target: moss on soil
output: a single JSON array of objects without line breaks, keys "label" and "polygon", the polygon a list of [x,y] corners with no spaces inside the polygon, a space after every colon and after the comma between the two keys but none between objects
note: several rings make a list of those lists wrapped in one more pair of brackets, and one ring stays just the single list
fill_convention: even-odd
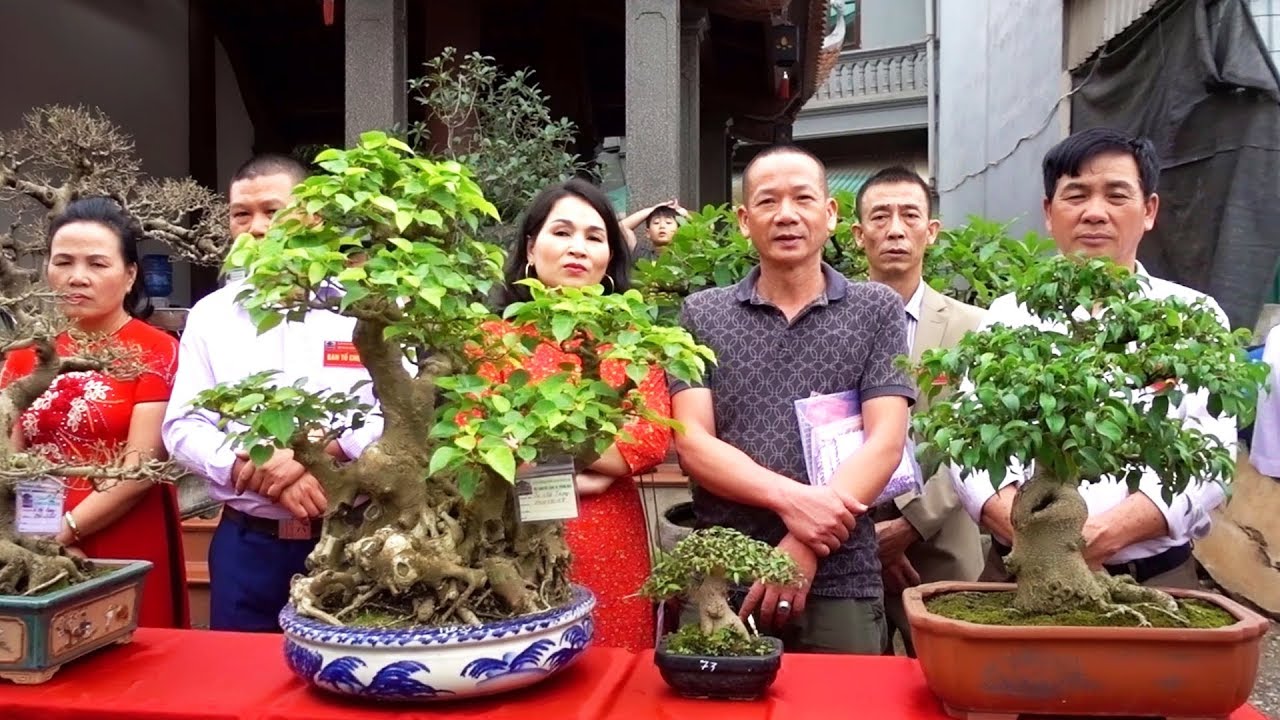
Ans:
[{"label": "moss on soil", "polygon": [[104,576],[119,568],[117,567],[108,567],[99,565],[95,565],[92,569],[86,571],[88,579],[73,583],[66,579],[62,580],[46,589],[36,594],[35,597],[40,597],[60,591],[72,586],[74,584],[82,584],[88,580]]},{"label": "moss on soil", "polygon": [[[1080,609],[1049,615],[1026,615],[1011,609],[1014,594],[1010,592],[958,592],[932,596],[924,601],[929,612],[949,618],[987,625],[1014,626],[1076,626],[1137,627],[1136,619],[1129,615],[1120,614],[1104,619],[1099,611]],[[1206,629],[1224,627],[1236,623],[1234,616],[1205,601],[1177,599],[1180,612],[1190,620],[1190,627]],[[1172,619],[1159,612],[1144,612],[1154,627],[1180,628]]]},{"label": "moss on soil", "polygon": [[729,627],[721,628],[708,635],[704,634],[696,623],[681,627],[676,633],[667,636],[667,650],[673,654],[684,655],[723,657],[742,656],[764,656],[772,652],[773,646],[770,642],[760,637],[744,637],[733,628]]},{"label": "moss on soil", "polygon": [[407,619],[401,615],[374,608],[366,608],[359,611],[348,620],[344,621],[349,625],[370,628],[395,629],[405,629],[417,626],[411,619]]}]

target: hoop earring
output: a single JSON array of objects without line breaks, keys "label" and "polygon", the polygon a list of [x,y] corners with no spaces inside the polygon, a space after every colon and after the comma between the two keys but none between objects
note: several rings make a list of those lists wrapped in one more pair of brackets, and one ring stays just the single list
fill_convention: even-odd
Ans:
[{"label": "hoop earring", "polygon": [[533,277],[535,272],[533,263],[529,262],[526,266],[524,270],[524,279],[529,279]]},{"label": "hoop earring", "polygon": [[614,282],[610,275],[606,274],[603,279],[608,280],[609,284],[608,293],[612,294],[616,291],[616,287]]}]

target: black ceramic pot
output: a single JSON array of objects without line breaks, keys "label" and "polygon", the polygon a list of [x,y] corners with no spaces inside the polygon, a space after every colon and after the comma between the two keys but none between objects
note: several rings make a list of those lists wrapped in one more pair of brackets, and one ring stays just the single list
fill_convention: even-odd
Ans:
[{"label": "black ceramic pot", "polygon": [[752,700],[760,697],[773,682],[781,665],[783,646],[780,639],[764,636],[774,648],[764,656],[726,657],[670,654],[667,649],[667,638],[662,638],[655,652],[655,662],[668,685],[682,696],[693,698]]}]

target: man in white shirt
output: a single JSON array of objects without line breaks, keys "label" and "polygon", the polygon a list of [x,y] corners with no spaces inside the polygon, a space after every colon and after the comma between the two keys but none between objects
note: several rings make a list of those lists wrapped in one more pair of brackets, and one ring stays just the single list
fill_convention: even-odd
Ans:
[{"label": "man in white shirt", "polygon": [[[984,311],[945,296],[929,287],[922,277],[926,249],[936,241],[941,223],[933,217],[930,186],[915,172],[903,167],[888,167],[874,174],[859,189],[856,202],[859,221],[854,227],[854,240],[867,255],[870,279],[893,288],[903,300],[911,361],[917,363],[925,350],[953,347],[966,333],[978,327]],[[886,616],[889,632],[885,653],[893,654],[893,634],[901,634],[907,655],[915,656],[901,596],[905,589],[922,583],[949,580],[975,581],[983,568],[983,554],[977,526],[965,512],[954,489],[949,469],[944,467],[923,483],[923,490],[907,492],[872,509],[884,583]],[[923,412],[931,402],[922,392],[911,412]]]},{"label": "man in white shirt", "polygon": [[[1153,145],[1147,139],[1133,138],[1113,130],[1096,127],[1068,137],[1048,152],[1043,161],[1046,225],[1061,252],[1110,258],[1144,278],[1145,294],[1152,298],[1207,299],[1225,327],[1228,323],[1225,313],[1202,293],[1149,275],[1136,259],[1141,238],[1155,223],[1159,201],[1156,191],[1159,165]],[[1128,574],[1145,586],[1198,588],[1190,543],[1210,531],[1210,511],[1224,500],[1223,490],[1216,482],[1194,483],[1167,504],[1161,497],[1161,480],[1149,469],[1143,476],[1138,492],[1130,493],[1124,482],[1108,478],[1079,488],[1090,512],[1083,531],[1085,562],[1114,574]],[[1012,532],[1010,517],[1016,487],[1031,475],[1021,467],[1012,467],[1004,485],[997,493],[985,472],[976,472],[961,481],[957,472],[956,489],[968,513],[992,533],[994,556],[1007,554]],[[1169,413],[1221,439],[1229,448],[1236,444],[1236,426],[1232,417],[1213,418],[1208,412],[1203,394],[1189,395]],[[1036,325],[1050,329],[1009,295],[997,299],[989,309],[982,327]],[[997,557],[991,557],[984,578],[997,579],[1005,572]]]},{"label": "man in white shirt", "polygon": [[1267,333],[1264,343],[1261,361],[1270,368],[1268,388],[1259,395],[1249,454],[1249,461],[1259,473],[1274,478],[1280,477],[1280,326],[1276,326]]},{"label": "man in white shirt", "polygon": [[[235,297],[245,288],[243,281],[232,281],[192,307],[182,337],[173,391],[161,433],[172,458],[209,481],[211,498],[223,503],[222,517],[209,550],[211,630],[278,631],[277,615],[286,602],[292,575],[305,572],[305,560],[320,536],[321,518],[329,504],[318,481],[286,450],[279,450],[261,467],[253,465],[245,451],[225,443],[227,435],[215,425],[217,416],[189,408],[196,394],[222,383],[233,383],[259,371],[276,370],[275,383],[288,384],[305,377],[308,391],[346,390],[369,377],[351,343],[354,320],[326,311],[310,311],[302,322],[283,322],[261,335]],[[233,177],[229,192],[231,233],[264,237],[274,215],[290,202],[292,188],[306,177],[306,169],[290,157],[267,155],[250,159]],[[346,433],[327,449],[337,460],[354,459],[381,434],[381,418],[374,413],[363,428]],[[369,384],[356,393],[362,403],[375,405]]]}]

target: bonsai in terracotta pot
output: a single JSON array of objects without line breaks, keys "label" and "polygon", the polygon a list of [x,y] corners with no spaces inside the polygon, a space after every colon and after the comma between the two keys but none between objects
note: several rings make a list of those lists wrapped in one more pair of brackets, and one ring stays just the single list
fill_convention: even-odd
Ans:
[{"label": "bonsai in terracotta pot", "polygon": [[[261,239],[241,236],[228,261],[249,273],[240,301],[261,330],[314,308],[356,319],[351,342],[371,377],[383,421],[382,437],[351,462],[337,466],[323,448],[371,412],[343,387],[321,392],[276,383],[265,373],[203,392],[196,403],[216,414],[255,461],[287,447],[322,485],[330,506],[305,576],[294,577],[290,603],[281,614],[288,663],[299,676],[325,689],[367,698],[424,699],[495,693],[529,684],[566,667],[585,649],[593,634],[591,590],[569,583],[569,555],[562,523],[542,511],[574,504],[573,474],[515,482],[518,466],[568,456],[584,467],[617,439],[628,419],[637,414],[670,424],[647,409],[636,385],[655,364],[674,377],[698,377],[712,355],[681,328],[657,325],[639,292],[605,294],[601,286],[547,288],[526,279],[532,300],[511,305],[500,319],[483,302],[501,278],[502,249],[476,238],[477,229],[497,212],[463,165],[418,157],[403,141],[372,131],[354,149],[327,149],[316,158],[322,171],[294,188],[294,203]],[[577,362],[536,383],[522,368],[495,382],[482,374],[482,366],[519,367],[542,343],[551,343]],[[619,388],[601,379],[601,367],[609,361],[625,361],[627,378]]]},{"label": "bonsai in terracotta pot", "polygon": [[728,600],[729,587],[756,582],[791,584],[798,580],[798,570],[790,557],[773,547],[729,528],[713,527],[692,532],[658,560],[640,593],[660,601],[681,595],[697,609],[697,623],[690,623],[661,639],[654,657],[665,681],[682,696],[704,698],[753,699],[764,693],[773,681],[781,664],[782,643],[779,639],[750,633]]},{"label": "bonsai in terracotta pot", "polygon": [[[1222,597],[1194,591],[1163,592],[1089,567],[1082,552],[1088,510],[1077,486],[1109,477],[1121,479],[1136,493],[1145,471],[1158,474],[1166,502],[1193,482],[1228,482],[1235,467],[1232,447],[1184,421],[1173,410],[1190,394],[1199,394],[1212,414],[1248,420],[1266,371],[1246,358],[1241,336],[1227,331],[1207,303],[1142,297],[1141,278],[1104,259],[1056,257],[1028,270],[1015,292],[1019,302],[1054,328],[996,326],[967,336],[956,348],[926,352],[918,369],[920,385],[933,393],[958,384],[960,391],[914,419],[923,457],[955,464],[963,475],[986,470],[994,487],[1002,486],[1011,463],[1031,470],[1012,502],[1013,543],[1006,565],[1017,577],[1017,586],[941,583],[910,589],[905,600],[919,656],[931,687],[952,713],[1046,713],[1224,717],[1247,698],[1256,671],[1259,639],[1267,625],[1261,618]],[[993,602],[991,592],[1007,593]]]}]

